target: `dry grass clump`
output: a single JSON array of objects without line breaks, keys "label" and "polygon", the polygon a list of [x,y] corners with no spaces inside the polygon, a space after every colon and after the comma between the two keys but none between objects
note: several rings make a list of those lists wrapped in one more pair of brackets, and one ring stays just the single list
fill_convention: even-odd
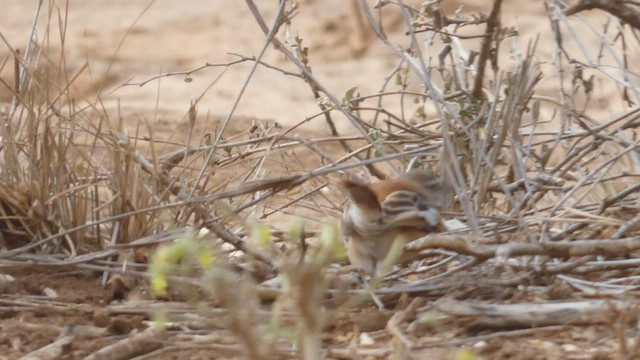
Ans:
[{"label": "dry grass clump", "polygon": [[[458,353],[461,359],[491,350],[491,341],[564,332],[572,325],[604,325],[619,341],[610,347],[625,357],[638,355],[632,341],[638,330],[625,327],[634,319],[637,255],[640,248],[638,198],[640,167],[638,156],[638,77],[627,65],[631,53],[638,50],[637,27],[614,8],[606,30],[599,33],[603,49],[594,60],[590,53],[572,56],[574,47],[586,48],[565,17],[578,11],[549,0],[548,4],[554,63],[542,63],[537,57],[541,46],[536,38],[520,53],[518,30],[501,25],[500,0],[495,0],[489,14],[471,17],[443,13],[435,0],[411,8],[402,2],[382,2],[373,8],[361,0],[356,14],[369,24],[358,31],[387,45],[397,56],[397,65],[378,94],[359,94],[355,88],[340,97],[331,93],[314,76],[303,38],[285,39],[296,48],[283,45],[283,30],[296,20],[297,3],[281,1],[274,25],[269,28],[254,2],[246,4],[267,37],[262,54],[240,60],[291,74],[263,62],[262,55],[271,45],[297,66],[299,80],[307,83],[332,136],[312,139],[295,133],[307,120],[290,127],[255,119],[247,128],[232,129],[233,110],[212,132],[202,131],[195,101],[186,108],[187,140],[166,146],[169,139],[156,139],[151,126],[142,123],[133,135],[123,130],[123,119],[102,109],[100,99],[76,99],[71,95],[75,75],[68,75],[63,55],[40,45],[23,57],[13,49],[18,76],[14,82],[1,81],[14,92],[14,102],[2,113],[0,187],[1,266],[8,267],[73,267],[105,272],[136,276],[149,278],[163,308],[147,304],[143,310],[165,316],[158,322],[171,332],[171,344],[157,352],[203,347],[222,356],[247,356],[251,358],[295,357],[422,356],[430,349],[478,345],[473,352]],[[387,276],[374,291],[383,308],[373,307],[368,293],[343,263],[336,228],[320,226],[336,218],[344,200],[331,181],[331,174],[361,166],[374,178],[416,167],[432,167],[451,183],[456,195],[444,215],[460,224],[446,234],[434,234],[406,246],[415,259]],[[375,18],[390,8],[406,23],[408,47],[394,45]],[[597,107],[593,91],[598,84],[617,89],[624,104],[608,117],[590,115]],[[538,94],[539,85],[549,76],[559,84],[552,94]],[[339,135],[335,122],[349,120],[357,135]],[[293,224],[291,213],[306,219],[305,226]],[[139,304],[112,312],[140,311]],[[637,5],[629,2],[624,9],[637,12]],[[467,336],[455,332],[458,327],[474,333]],[[196,74],[198,69],[165,76]],[[511,46],[509,62],[503,48]],[[187,301],[189,311],[178,300]]]}]

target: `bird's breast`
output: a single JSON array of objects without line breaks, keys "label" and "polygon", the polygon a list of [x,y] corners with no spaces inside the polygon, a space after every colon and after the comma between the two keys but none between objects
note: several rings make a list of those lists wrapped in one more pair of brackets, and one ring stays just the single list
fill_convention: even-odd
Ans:
[{"label": "bird's breast", "polygon": [[[351,204],[345,212],[343,224],[347,223],[351,226],[347,230],[352,233],[355,232],[363,237],[363,241],[369,238],[377,237],[384,233],[388,228],[381,217],[364,211],[359,207]],[[345,233],[347,236],[352,234]]]}]

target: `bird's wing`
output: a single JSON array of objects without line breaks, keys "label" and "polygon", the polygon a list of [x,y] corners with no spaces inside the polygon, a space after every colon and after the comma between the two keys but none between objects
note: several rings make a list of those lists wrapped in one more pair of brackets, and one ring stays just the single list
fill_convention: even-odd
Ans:
[{"label": "bird's wing", "polygon": [[372,190],[368,184],[361,181],[355,178],[345,178],[341,180],[342,187],[346,190],[349,195],[350,199],[356,204],[364,209],[369,209],[372,211],[377,211],[380,207],[376,198],[376,194]]},{"label": "bird's wing", "polygon": [[433,231],[440,225],[440,214],[436,207],[432,205],[422,196],[414,191],[404,190],[400,190],[390,193],[381,204],[382,216],[385,223],[391,226],[406,226],[428,231]]}]

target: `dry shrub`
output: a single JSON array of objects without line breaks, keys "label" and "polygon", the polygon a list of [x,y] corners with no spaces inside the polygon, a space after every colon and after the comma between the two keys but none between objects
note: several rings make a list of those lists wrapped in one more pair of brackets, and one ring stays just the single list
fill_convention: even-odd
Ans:
[{"label": "dry shrub", "polygon": [[[103,110],[100,99],[74,99],[70,89],[81,68],[70,74],[63,53],[36,46],[17,67],[26,73],[13,84],[3,81],[13,92],[13,102],[2,115],[2,166],[0,170],[0,230],[3,237],[3,259],[84,266],[109,272],[123,270],[125,261],[114,256],[136,248],[143,262],[158,243],[170,243],[157,256],[156,281],[194,285],[181,290],[209,322],[223,313],[226,327],[242,346],[225,348],[228,352],[262,359],[293,352],[311,360],[333,343],[335,356],[383,356],[419,349],[420,332],[410,340],[403,334],[416,316],[416,304],[393,315],[380,338],[394,342],[395,349],[368,349],[323,335],[332,314],[350,314],[370,304],[362,299],[363,291],[347,289],[341,273],[333,268],[336,234],[299,230],[293,236],[280,226],[296,214],[315,226],[326,219],[336,219],[344,200],[331,181],[331,174],[361,166],[373,178],[417,167],[436,168],[456,191],[446,215],[463,223],[449,243],[439,242],[438,249],[422,248],[419,261],[382,281],[378,292],[385,307],[407,305],[406,292],[438,297],[447,293],[470,299],[491,298],[515,282],[482,283],[488,277],[499,275],[505,264],[524,281],[545,286],[548,278],[566,271],[564,281],[573,285],[586,266],[619,266],[594,262],[606,246],[606,260],[616,261],[634,251],[639,221],[637,198],[640,163],[637,157],[637,76],[626,67],[629,43],[637,48],[637,29],[629,30],[614,17],[615,34],[599,33],[603,47],[614,48],[598,63],[569,55],[565,47],[570,37],[573,46],[586,47],[568,30],[566,15],[555,1],[548,4],[555,58],[550,71],[537,59],[539,40],[533,39],[521,54],[517,29],[501,26],[498,0],[484,17],[444,14],[435,0],[411,8],[400,2],[380,2],[379,7],[393,7],[395,16],[404,20],[409,45],[402,49],[390,41],[365,0],[360,3],[361,36],[369,44],[374,37],[397,54],[397,64],[378,94],[359,94],[354,87],[343,96],[332,95],[314,76],[303,37],[286,39],[295,49],[282,44],[283,29],[295,20],[298,3],[282,2],[272,32],[251,0],[247,4],[272,45],[297,67],[296,77],[307,83],[332,136],[319,139],[294,133],[308,121],[284,128],[281,124],[259,120],[231,131],[233,111],[211,131],[201,130],[197,99],[186,108],[187,139],[164,148],[169,139],[156,139],[151,126],[142,123],[133,135],[125,133],[122,117]],[[625,105],[607,119],[588,115],[598,105],[592,99],[595,83],[617,88]],[[559,256],[543,246],[551,241],[624,239],[632,244],[623,251],[605,242],[591,250],[580,243],[581,255]],[[537,94],[545,73],[560,83],[555,96]],[[202,246],[185,241],[186,227],[209,230]],[[477,239],[508,245],[543,244],[539,247],[474,247]],[[263,62],[261,55],[238,60],[292,74]],[[337,121],[350,121],[356,135],[338,133]],[[514,40],[510,63],[503,61],[505,42]],[[462,29],[483,39],[478,42],[463,42]],[[594,271],[593,284],[606,280],[609,273]],[[112,251],[98,259],[90,255],[104,249]],[[351,322],[339,330],[359,332]],[[196,74],[198,69],[164,76]],[[327,294],[331,294],[333,311],[328,310]],[[618,64],[614,71],[605,70],[609,63]],[[353,50],[362,56],[364,43]],[[443,46],[435,57],[435,44]],[[215,264],[202,260],[210,255]],[[81,254],[86,261],[72,260]],[[397,285],[408,278],[415,282]]]}]

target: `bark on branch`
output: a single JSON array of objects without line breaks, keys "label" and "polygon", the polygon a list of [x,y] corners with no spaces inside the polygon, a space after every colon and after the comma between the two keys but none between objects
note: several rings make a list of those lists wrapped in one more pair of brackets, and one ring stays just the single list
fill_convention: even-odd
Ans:
[{"label": "bark on branch", "polygon": [[627,5],[621,0],[581,0],[576,4],[568,8],[564,11],[565,15],[570,16],[582,11],[597,9],[605,11],[617,17],[634,28],[640,30],[640,12]]}]

